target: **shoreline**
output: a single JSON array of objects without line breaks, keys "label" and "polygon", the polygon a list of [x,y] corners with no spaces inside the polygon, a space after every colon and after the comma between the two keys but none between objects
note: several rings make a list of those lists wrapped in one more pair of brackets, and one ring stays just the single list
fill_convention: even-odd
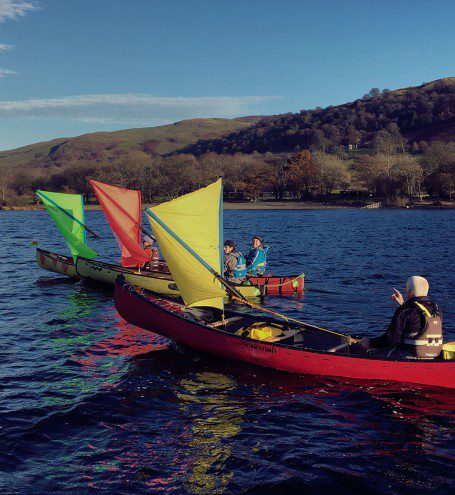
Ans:
[{"label": "shoreline", "polygon": [[[337,204],[328,204],[313,202],[298,202],[276,201],[266,201],[262,202],[223,202],[223,210],[253,211],[280,210],[326,210],[349,209],[411,209],[409,210],[424,209],[428,210],[435,209],[455,209],[455,202],[447,202],[439,204],[427,203],[416,205],[412,207],[394,207],[376,206],[375,203],[365,206],[345,204],[341,205]],[[0,211],[45,211],[44,205],[30,205],[28,206],[6,206],[0,207]],[[86,211],[97,211],[101,210],[100,204],[89,204],[84,206]],[[160,203],[144,203],[143,208],[156,206]]]}]

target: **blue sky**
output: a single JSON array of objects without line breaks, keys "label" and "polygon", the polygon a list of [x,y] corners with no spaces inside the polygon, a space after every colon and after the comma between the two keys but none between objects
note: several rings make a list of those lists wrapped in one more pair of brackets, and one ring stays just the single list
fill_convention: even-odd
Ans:
[{"label": "blue sky", "polygon": [[455,2],[442,0],[429,1],[239,0],[0,0],[0,149],[9,149],[34,142],[89,132],[158,125],[192,117],[234,117],[243,115],[282,113],[352,101],[375,87],[395,89],[455,75]]}]

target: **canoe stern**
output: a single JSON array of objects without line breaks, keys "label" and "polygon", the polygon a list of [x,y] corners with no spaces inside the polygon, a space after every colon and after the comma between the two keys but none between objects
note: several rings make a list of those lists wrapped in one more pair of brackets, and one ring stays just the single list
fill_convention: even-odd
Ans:
[{"label": "canoe stern", "polygon": [[76,271],[76,267],[74,263],[72,258],[61,255],[38,248],[36,250],[36,262],[42,269],[72,278],[79,279],[79,277]]}]

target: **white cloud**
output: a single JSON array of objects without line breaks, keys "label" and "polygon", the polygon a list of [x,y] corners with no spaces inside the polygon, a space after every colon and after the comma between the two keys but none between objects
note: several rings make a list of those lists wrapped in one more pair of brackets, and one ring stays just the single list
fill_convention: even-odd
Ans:
[{"label": "white cloud", "polygon": [[[8,20],[12,20],[25,16],[27,12],[34,10],[38,8],[34,3],[25,1],[17,0],[0,0],[0,24],[5,22]],[[0,80],[4,78],[7,75],[15,74],[16,72],[12,70],[6,69],[0,69]],[[0,52],[10,50],[14,46],[4,43],[0,43]]]},{"label": "white cloud", "polygon": [[15,19],[19,17],[25,16],[27,12],[34,10],[37,8],[33,3],[24,1],[12,0],[0,0],[0,23],[4,22],[10,19]]},{"label": "white cloud", "polygon": [[12,70],[6,69],[1,69],[0,67],[0,79],[3,79],[5,75],[9,75],[16,74],[16,72]]},{"label": "white cloud", "polygon": [[257,112],[258,106],[268,100],[278,98],[273,96],[214,97],[196,97],[192,98],[176,97],[168,98],[142,94],[99,94],[97,95],[81,95],[47,99],[35,99],[19,101],[0,101],[0,118],[16,119],[21,118],[37,118],[73,120],[99,124],[119,124],[142,125],[170,122],[197,117],[228,117],[251,114]]}]

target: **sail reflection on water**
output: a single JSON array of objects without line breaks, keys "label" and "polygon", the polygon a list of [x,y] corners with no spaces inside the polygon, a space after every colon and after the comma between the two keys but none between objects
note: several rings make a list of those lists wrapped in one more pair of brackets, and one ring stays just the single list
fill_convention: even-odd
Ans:
[{"label": "sail reflection on water", "polygon": [[227,467],[232,451],[230,439],[241,432],[243,420],[246,410],[242,405],[234,400],[232,392],[237,388],[237,383],[231,378],[221,373],[209,372],[197,373],[193,378],[182,379],[179,384],[183,388],[177,394],[181,402],[180,408],[185,415],[191,418],[190,432],[191,438],[188,444],[188,467],[184,487],[188,492],[202,495],[223,493],[233,475],[232,471]]}]

